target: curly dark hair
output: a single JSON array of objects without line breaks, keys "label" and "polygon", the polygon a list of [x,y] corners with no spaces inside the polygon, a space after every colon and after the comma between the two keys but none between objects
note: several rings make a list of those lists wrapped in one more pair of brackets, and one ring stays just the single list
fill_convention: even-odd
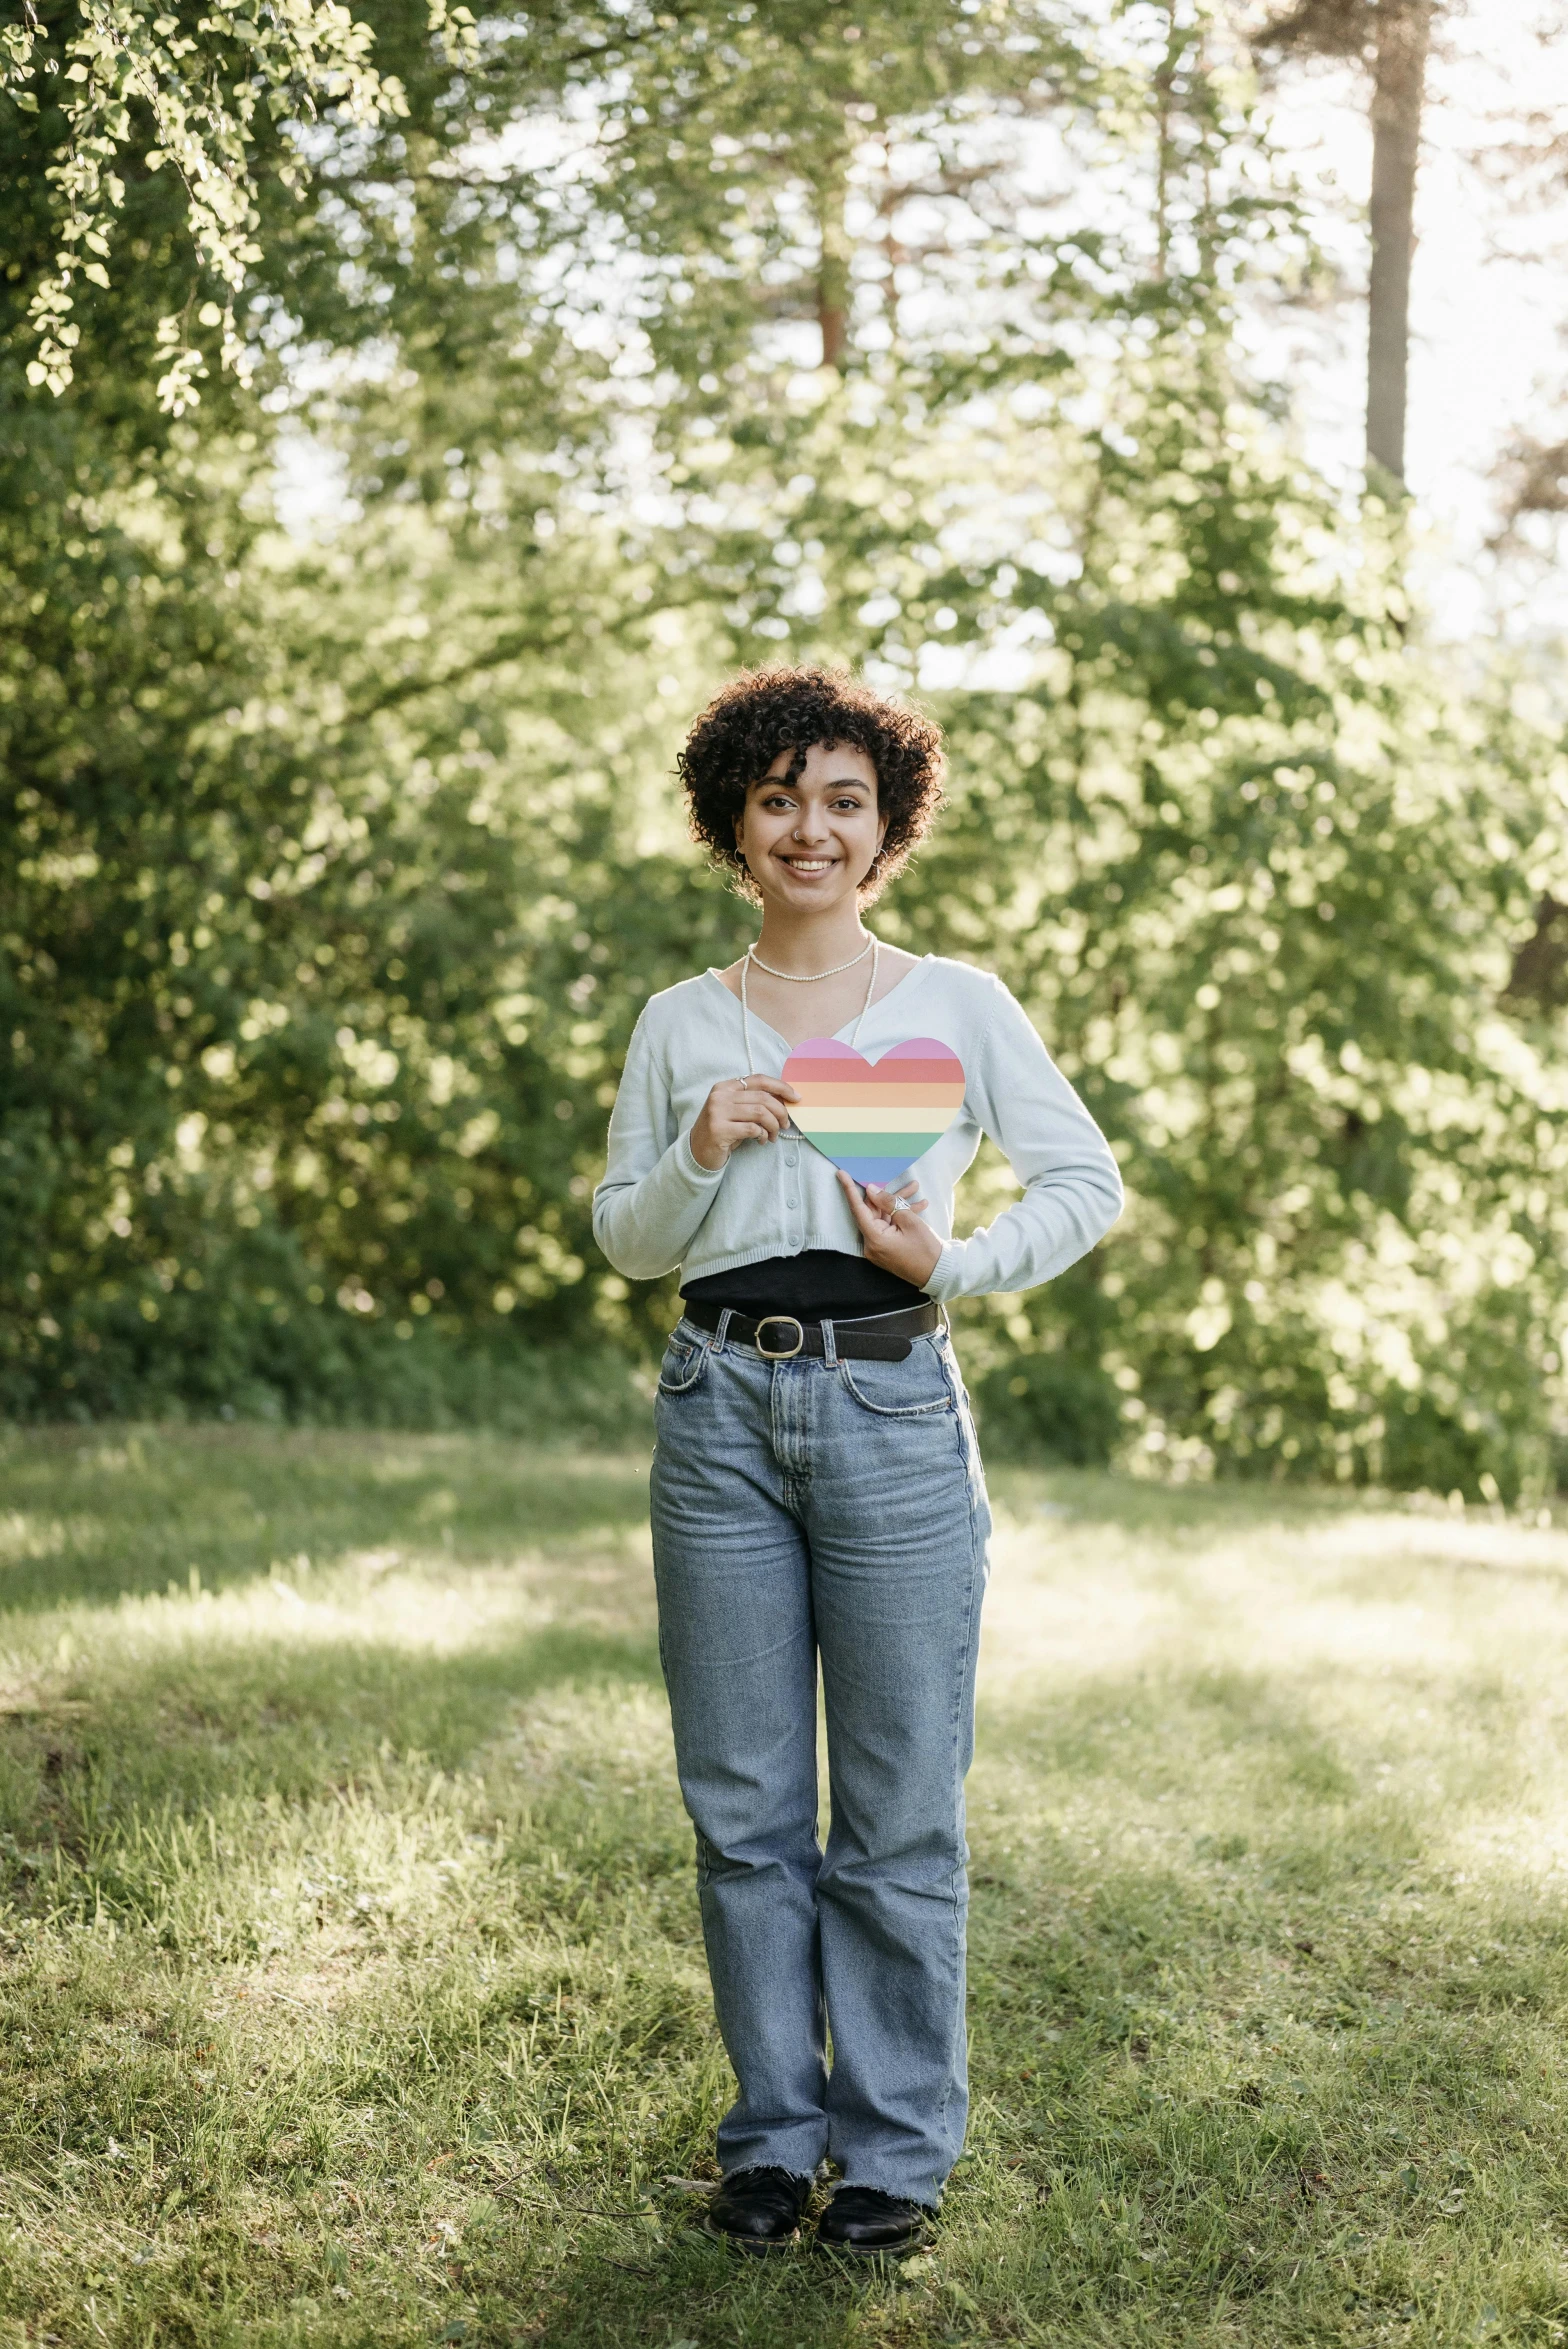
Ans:
[{"label": "curly dark hair", "polygon": [[735,821],[744,811],[748,789],[762,778],[782,750],[793,752],[790,775],[798,776],[811,745],[855,747],[870,757],[876,772],[879,810],[888,820],[882,846],[858,893],[868,904],[901,868],[941,808],[945,761],[940,728],[929,719],[875,693],[845,670],[779,665],[741,673],[726,684],[696,720],[675,768],[687,795],[693,834],[732,875],[742,894],[755,898],[756,889],[735,842]]}]

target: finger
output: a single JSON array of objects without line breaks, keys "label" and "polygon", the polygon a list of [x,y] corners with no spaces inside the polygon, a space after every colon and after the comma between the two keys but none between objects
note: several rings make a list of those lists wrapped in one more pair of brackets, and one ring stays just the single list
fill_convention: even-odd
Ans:
[{"label": "finger", "polygon": [[874,1216],[867,1204],[858,1185],[842,1170],[838,1170],[838,1180],[844,1192],[852,1214],[863,1236],[876,1238],[884,1227],[882,1220]]},{"label": "finger", "polygon": [[781,1079],[759,1074],[752,1074],[743,1081],[748,1089],[765,1092],[786,1103],[792,1103],[800,1099],[796,1089]]},{"label": "finger", "polygon": [[897,1196],[903,1199],[908,1199],[919,1187],[914,1177],[908,1177],[897,1188]]}]

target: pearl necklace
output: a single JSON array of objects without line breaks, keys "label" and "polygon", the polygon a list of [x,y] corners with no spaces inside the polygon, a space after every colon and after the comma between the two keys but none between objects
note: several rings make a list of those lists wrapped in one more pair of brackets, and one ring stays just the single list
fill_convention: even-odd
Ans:
[{"label": "pearl necklace", "polygon": [[747,948],[747,959],[769,975],[789,983],[808,984],[837,975],[859,964],[874,948],[876,941],[869,933],[866,944],[856,955],[845,962],[816,974],[794,974],[781,971],[763,961],[753,945]]},{"label": "pearl necklace", "polygon": [[[749,949],[742,966],[740,984],[740,1002],[743,1026],[743,1046],[746,1058],[746,1075],[756,1073],[758,1065],[753,1049],[749,1017],[747,981],[752,955]],[[852,1048],[857,1043],[861,1026],[875,990],[881,942],[873,934],[867,949],[852,960],[857,964],[868,951],[872,961],[865,995],[850,1038]],[[814,975],[818,978],[836,975],[833,971]],[[771,974],[793,978],[794,974]],[[770,970],[766,964],[759,964],[764,971]],[[854,965],[846,964],[838,968],[846,969]]]}]

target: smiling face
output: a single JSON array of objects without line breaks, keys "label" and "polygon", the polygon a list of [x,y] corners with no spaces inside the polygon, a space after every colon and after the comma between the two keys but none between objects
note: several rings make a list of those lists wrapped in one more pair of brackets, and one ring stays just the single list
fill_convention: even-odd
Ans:
[{"label": "smiling face", "polygon": [[789,774],[797,754],[787,749],[776,757],[764,778],[749,788],[744,812],[736,820],[736,844],[764,899],[794,911],[819,910],[853,898],[872,867],[886,831],[887,818],[879,812],[876,769],[866,752],[849,746],[828,747],[813,743],[797,776]]}]

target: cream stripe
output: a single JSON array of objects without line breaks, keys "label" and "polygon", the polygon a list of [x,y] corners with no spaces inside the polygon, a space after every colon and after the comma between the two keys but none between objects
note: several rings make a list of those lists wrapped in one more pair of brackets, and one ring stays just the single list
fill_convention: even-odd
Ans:
[{"label": "cream stripe", "polygon": [[961,1113],[961,1102],[948,1109],[870,1105],[796,1105],[792,1113],[794,1121],[807,1136],[818,1133],[889,1133],[908,1134],[928,1132],[935,1138],[945,1132]]}]

